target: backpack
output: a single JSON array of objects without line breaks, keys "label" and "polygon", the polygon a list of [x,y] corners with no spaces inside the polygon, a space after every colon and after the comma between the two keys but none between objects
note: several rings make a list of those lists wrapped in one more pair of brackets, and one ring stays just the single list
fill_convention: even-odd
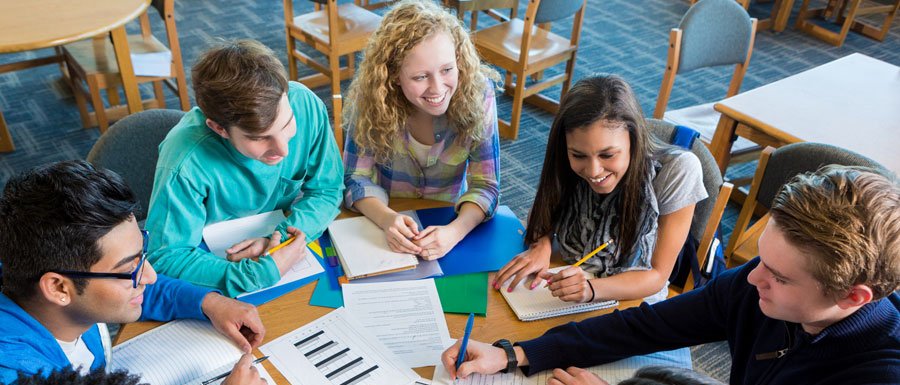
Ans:
[{"label": "backpack", "polygon": [[[675,265],[669,279],[670,283],[683,288],[689,272],[693,272],[694,287],[699,288],[725,270],[725,261],[720,229],[717,229],[707,255],[698,257],[698,249],[700,240],[689,234],[679,254]],[[698,132],[688,127],[677,125],[670,141],[671,144],[676,145],[690,151],[695,140],[700,136]]]}]

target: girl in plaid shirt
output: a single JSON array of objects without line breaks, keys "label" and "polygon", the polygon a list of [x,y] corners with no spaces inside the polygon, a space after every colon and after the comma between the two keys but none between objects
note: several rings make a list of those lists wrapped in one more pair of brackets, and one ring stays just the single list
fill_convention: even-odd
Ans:
[{"label": "girl in plaid shirt", "polygon": [[[380,26],[370,38],[363,60],[350,88],[344,122],[347,130],[344,158],[345,203],[347,207],[361,212],[385,231],[388,243],[393,250],[419,255],[426,259],[440,258],[477,225],[494,214],[499,199],[499,145],[495,99],[492,79],[499,79],[497,73],[482,64],[466,31],[455,17],[431,2],[406,1],[400,3],[385,15]],[[458,217],[448,225],[420,229],[411,217],[397,213],[386,205],[391,197],[441,200],[455,203]]]}]

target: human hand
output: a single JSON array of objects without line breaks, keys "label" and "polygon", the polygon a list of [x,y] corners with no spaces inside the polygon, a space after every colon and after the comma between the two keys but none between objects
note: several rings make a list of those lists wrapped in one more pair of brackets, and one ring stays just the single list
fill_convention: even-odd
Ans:
[{"label": "human hand", "polygon": [[229,261],[236,262],[246,258],[257,258],[267,250],[273,247],[279,243],[275,238],[269,239],[261,237],[259,238],[250,238],[235,244],[226,250],[226,257]]},{"label": "human hand", "polygon": [[552,377],[548,380],[547,385],[609,385],[609,383],[587,370],[575,367],[570,367],[565,370],[558,368],[553,370]]},{"label": "human hand", "polygon": [[412,242],[419,246],[422,250],[420,254],[425,260],[434,260],[442,257],[448,253],[464,236],[457,228],[451,225],[444,226],[429,226],[413,238]]},{"label": "human hand", "polygon": [[585,277],[581,267],[571,266],[554,274],[547,272],[541,273],[541,278],[546,279],[552,295],[568,302],[587,302],[593,299],[594,294],[589,282]]},{"label": "human hand", "polygon": [[265,333],[265,329],[255,306],[223,296],[212,291],[204,297],[201,303],[201,310],[210,320],[214,328],[234,342],[242,352],[248,353],[262,342]]},{"label": "human hand", "polygon": [[470,339],[467,346],[465,354],[465,361],[461,364],[458,373],[455,365],[459,354],[461,340],[457,340],[457,342],[442,353],[441,360],[451,379],[464,378],[473,373],[488,374],[493,374],[507,368],[507,357],[505,351],[501,348],[488,344]]},{"label": "human hand", "polygon": [[[290,236],[295,239],[289,244],[270,254],[282,276],[288,272],[296,263],[306,257],[308,253],[305,235],[302,231],[297,228],[289,225],[286,230]],[[272,234],[272,240],[276,242],[274,247],[281,243],[281,233],[277,231]],[[271,249],[270,246],[267,250]]]},{"label": "human hand", "polygon": [[253,355],[249,353],[245,353],[241,358],[234,366],[231,373],[225,379],[222,383],[222,385],[261,385],[268,384],[266,380],[260,377],[259,372],[253,363],[254,359]]},{"label": "human hand", "polygon": [[525,251],[519,254],[498,271],[497,275],[492,284],[493,289],[499,289],[508,279],[513,278],[507,289],[510,292],[524,279],[530,275],[534,275],[533,279],[527,286],[533,290],[541,281],[541,274],[546,272],[549,266],[550,256],[551,252],[550,248],[549,241],[540,240]]},{"label": "human hand", "polygon": [[410,240],[419,234],[418,225],[412,217],[395,212],[386,216],[382,223],[377,224],[385,231],[387,242],[391,250],[397,252],[418,255],[422,253],[422,248]]}]

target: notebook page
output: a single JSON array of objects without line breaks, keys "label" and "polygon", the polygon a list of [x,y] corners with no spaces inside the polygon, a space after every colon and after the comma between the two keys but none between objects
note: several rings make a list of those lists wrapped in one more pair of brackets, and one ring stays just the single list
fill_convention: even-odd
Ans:
[{"label": "notebook page", "polygon": [[331,238],[348,278],[354,278],[397,269],[403,269],[413,267],[418,263],[417,257],[409,254],[399,253],[390,250],[384,232],[368,218],[362,216],[353,218],[337,220],[331,223],[328,227]]},{"label": "notebook page", "polygon": [[139,374],[143,382],[158,385],[178,385],[185,384],[198,377],[231,362],[232,364],[240,358],[242,352],[227,339],[216,331],[209,322],[194,320],[177,320],[166,324],[113,347],[110,369],[125,369],[134,374]]},{"label": "notebook page", "polygon": [[204,241],[211,252],[224,259],[227,255],[226,250],[233,245],[246,239],[270,236],[278,225],[286,219],[281,209],[241,218],[219,222],[206,226],[202,232]]},{"label": "notebook page", "polygon": [[[614,306],[618,303],[614,301],[587,303],[582,304],[562,301],[558,298],[553,297],[549,289],[544,287],[546,281],[542,280],[532,291],[527,285],[531,283],[531,279],[526,279],[519,282],[518,286],[511,292],[500,290],[501,293],[520,320],[527,321],[587,311]],[[563,266],[547,270],[553,274],[570,266]],[[584,271],[586,279],[593,279],[594,275]]]}]

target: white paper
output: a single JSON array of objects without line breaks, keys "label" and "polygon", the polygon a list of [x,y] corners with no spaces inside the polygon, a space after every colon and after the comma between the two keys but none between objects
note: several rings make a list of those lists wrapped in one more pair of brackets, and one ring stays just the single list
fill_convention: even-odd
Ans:
[{"label": "white paper", "polygon": [[418,262],[418,258],[412,254],[398,253],[390,250],[384,232],[368,218],[362,216],[333,221],[329,226],[329,232],[334,246],[342,263],[347,277],[352,278],[363,277],[387,271],[414,267]]},{"label": "white paper", "polygon": [[242,218],[220,222],[206,226],[203,230],[203,238],[207,246],[212,253],[220,257],[225,258],[227,254],[226,250],[235,244],[244,240],[252,238],[265,237],[272,235],[276,227],[281,223],[287,219],[281,210],[275,210],[268,212],[254,215]]},{"label": "white paper", "polygon": [[[269,236],[274,232],[276,227],[286,219],[282,211],[276,210],[247,217],[216,223],[205,227],[203,231],[203,237],[208,247],[213,254],[225,258],[227,254],[226,250],[235,244],[246,239]],[[239,298],[276,287],[324,272],[322,266],[314,260],[315,254],[309,249],[306,256],[296,263],[272,286],[255,291],[242,294],[237,297]]]},{"label": "white paper", "polygon": [[215,330],[209,322],[194,320],[176,320],[151,330],[114,347],[109,365],[110,369],[124,369],[141,377],[142,382],[157,385],[181,385],[230,363],[236,362],[243,353],[229,340]]},{"label": "white paper", "polygon": [[413,368],[440,364],[441,354],[450,341],[448,328],[433,279],[377,283],[350,283],[342,286],[344,305],[349,312],[408,366]]},{"label": "white paper", "polygon": [[170,51],[136,53],[130,54],[135,76],[141,76],[166,77],[171,77],[172,59],[172,55]]},{"label": "white paper", "polygon": [[402,385],[411,384],[420,379],[416,373],[404,365],[394,354],[389,351],[350,314],[343,308],[338,308],[330,313],[304,326],[286,334],[260,347],[261,351],[270,356],[269,360],[284,376],[292,385],[353,384],[378,385]]},{"label": "white paper", "polygon": [[[227,378],[227,376],[215,381],[206,383],[205,382],[222,374],[233,370],[234,364],[238,361],[235,361],[224,365],[189,382],[190,385],[221,385]],[[261,378],[266,380],[268,384],[276,384],[275,380],[274,380],[262,364],[259,363],[254,365],[258,371]]]},{"label": "white paper", "polygon": [[[660,352],[647,355],[635,356],[602,365],[586,368],[590,372],[605,380],[612,385],[632,377],[637,370],[646,366],[672,366],[692,369],[691,355],[689,347],[675,350]],[[465,379],[460,379],[455,383],[450,379],[449,374],[443,364],[437,364],[435,369],[432,381],[432,385],[545,385],[552,376],[552,370],[548,370],[526,377],[519,369],[512,373],[499,373],[488,375],[474,374]]]}]

